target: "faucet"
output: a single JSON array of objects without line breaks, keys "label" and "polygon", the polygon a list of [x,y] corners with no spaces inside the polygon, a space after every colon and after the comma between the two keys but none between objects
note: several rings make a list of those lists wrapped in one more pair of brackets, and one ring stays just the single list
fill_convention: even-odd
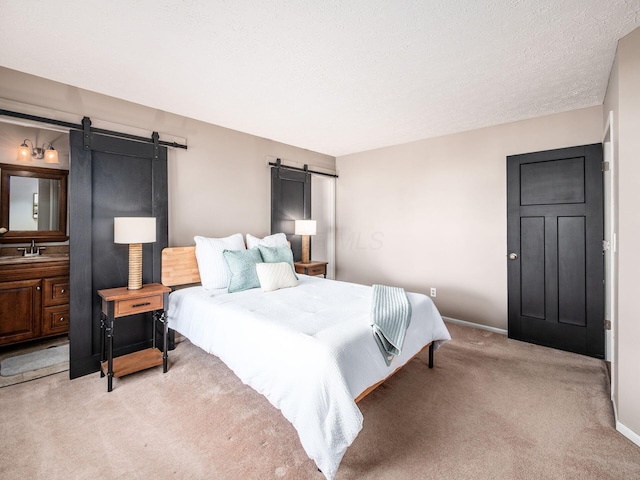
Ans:
[{"label": "faucet", "polygon": [[47,248],[45,247],[36,247],[35,243],[35,239],[32,239],[31,242],[29,250],[27,252],[27,249],[23,247],[17,248],[18,251],[22,251],[23,256],[28,257],[41,255],[41,250],[45,250]]}]

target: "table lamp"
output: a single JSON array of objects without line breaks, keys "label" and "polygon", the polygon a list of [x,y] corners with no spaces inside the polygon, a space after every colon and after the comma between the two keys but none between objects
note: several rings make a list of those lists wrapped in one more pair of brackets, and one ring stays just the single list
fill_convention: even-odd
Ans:
[{"label": "table lamp", "polygon": [[114,243],[121,244],[129,244],[128,290],[136,290],[142,288],[142,243],[151,243],[156,241],[156,221],[155,217],[114,217]]},{"label": "table lamp", "polygon": [[310,235],[316,235],[316,220],[295,220],[295,235],[302,235],[302,263],[309,263],[310,261],[309,249],[310,241]]}]

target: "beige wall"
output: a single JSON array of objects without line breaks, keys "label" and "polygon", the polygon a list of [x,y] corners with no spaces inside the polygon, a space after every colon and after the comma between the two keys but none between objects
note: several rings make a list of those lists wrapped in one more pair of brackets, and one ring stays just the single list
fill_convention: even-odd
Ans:
[{"label": "beige wall", "polygon": [[605,116],[611,109],[614,113],[614,139],[617,164],[618,208],[618,286],[617,333],[614,346],[617,352],[615,398],[617,402],[618,420],[623,432],[640,444],[640,315],[637,302],[639,287],[638,273],[640,269],[640,216],[637,211],[640,201],[640,28],[619,41],[616,58],[609,81],[609,86],[605,100]]},{"label": "beige wall", "polygon": [[193,245],[193,235],[221,236],[239,232],[261,236],[270,233],[270,175],[266,165],[267,157],[278,157],[289,162],[297,162],[330,169],[335,169],[335,158],[321,154],[146,107],[0,67],[0,98],[77,115],[76,123],[84,116],[146,130],[163,132],[186,138],[189,146],[188,150],[169,149],[169,245]]},{"label": "beige wall", "polygon": [[502,329],[507,329],[506,193],[506,155],[516,154],[600,142],[602,135],[602,107],[592,107],[585,109],[365,152],[336,158],[340,178],[337,184],[337,278],[366,284],[381,283],[402,286],[412,291],[428,293],[431,286],[438,288],[435,302],[443,315]]}]

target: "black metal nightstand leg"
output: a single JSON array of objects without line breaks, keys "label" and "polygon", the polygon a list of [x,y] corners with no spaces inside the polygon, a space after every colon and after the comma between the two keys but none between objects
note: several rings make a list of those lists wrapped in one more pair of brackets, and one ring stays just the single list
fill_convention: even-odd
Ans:
[{"label": "black metal nightstand leg", "polygon": [[168,369],[168,320],[165,312],[163,311],[161,319],[163,323],[163,373],[166,373]]},{"label": "black metal nightstand leg", "polygon": [[152,348],[156,348],[156,328],[159,315],[159,311],[153,311],[152,314]]},{"label": "black metal nightstand leg", "polygon": [[433,360],[434,346],[433,341],[429,346],[429,362],[428,366],[429,368],[433,368]]},{"label": "black metal nightstand leg", "polygon": [[109,322],[107,329],[108,351],[108,368],[107,372],[108,384],[108,392],[112,392],[113,376],[113,341],[114,319],[110,317]]},{"label": "black metal nightstand leg", "polygon": [[106,322],[106,318],[105,314],[101,312],[100,321],[100,346],[101,350],[100,355],[100,363],[101,361],[100,370],[100,376],[102,379],[105,375],[104,371],[102,367],[102,362],[106,361],[105,354],[105,338]]}]

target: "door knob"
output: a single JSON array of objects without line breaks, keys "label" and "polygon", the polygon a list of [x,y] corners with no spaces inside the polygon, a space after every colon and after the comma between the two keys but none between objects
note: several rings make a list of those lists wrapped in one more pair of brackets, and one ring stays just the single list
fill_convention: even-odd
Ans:
[{"label": "door knob", "polygon": [[512,260],[516,260],[518,257],[519,256],[515,253],[510,253],[509,255],[509,259]]}]

